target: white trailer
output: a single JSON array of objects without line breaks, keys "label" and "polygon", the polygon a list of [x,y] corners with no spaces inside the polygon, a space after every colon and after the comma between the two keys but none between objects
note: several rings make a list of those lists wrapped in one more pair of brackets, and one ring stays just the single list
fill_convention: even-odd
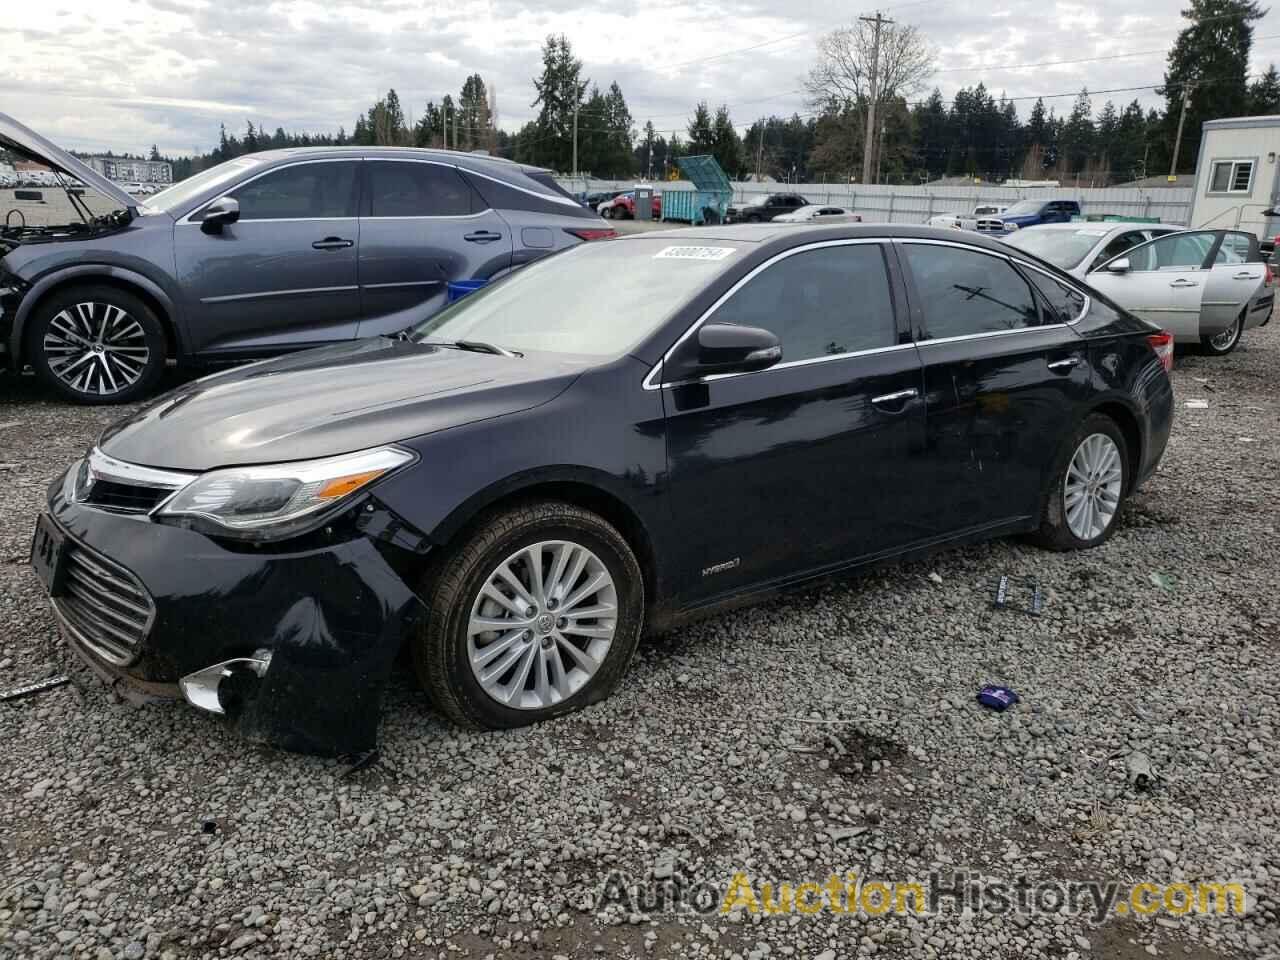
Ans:
[{"label": "white trailer", "polygon": [[1238,229],[1252,233],[1269,246],[1280,229],[1280,218],[1266,215],[1280,200],[1280,115],[1220,119],[1204,122],[1188,222],[1191,229]]}]

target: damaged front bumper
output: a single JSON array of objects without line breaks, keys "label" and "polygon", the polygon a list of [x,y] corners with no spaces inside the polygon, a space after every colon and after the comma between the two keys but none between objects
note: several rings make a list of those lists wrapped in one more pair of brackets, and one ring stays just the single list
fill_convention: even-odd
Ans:
[{"label": "damaged front bumper", "polygon": [[56,482],[50,489],[48,511],[62,541],[64,573],[54,579],[52,604],[66,641],[96,673],[134,702],[181,696],[203,710],[221,715],[248,740],[295,751],[332,757],[374,749],[385,683],[401,645],[421,623],[426,609],[407,582],[426,548],[424,539],[406,536],[405,524],[371,496],[327,528],[294,545],[260,546],[222,543],[195,531],[71,502]]}]

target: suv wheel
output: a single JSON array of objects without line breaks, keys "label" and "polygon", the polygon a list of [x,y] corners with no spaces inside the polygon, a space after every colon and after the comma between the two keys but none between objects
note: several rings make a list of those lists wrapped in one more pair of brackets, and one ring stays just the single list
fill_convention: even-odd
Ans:
[{"label": "suv wheel", "polygon": [[427,621],[412,644],[416,673],[438,707],[452,719],[466,725],[494,729],[518,727],[567,713],[605,698],[618,683],[636,647],[643,623],[644,591],[641,570],[626,540],[598,515],[566,503],[544,500],[492,514],[430,574],[423,593],[428,605]]},{"label": "suv wheel", "polygon": [[29,322],[26,344],[28,360],[41,378],[61,394],[79,403],[102,404],[129,402],[149,394],[162,374],[165,363],[165,338],[159,319],[139,297],[111,286],[79,286],[55,294],[39,306]]}]

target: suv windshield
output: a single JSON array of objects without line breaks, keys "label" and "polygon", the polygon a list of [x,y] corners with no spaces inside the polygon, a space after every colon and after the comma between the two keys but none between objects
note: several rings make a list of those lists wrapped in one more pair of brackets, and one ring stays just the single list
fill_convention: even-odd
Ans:
[{"label": "suv windshield", "polygon": [[1038,214],[1041,210],[1044,204],[1040,201],[1023,200],[1011,206],[1004,211],[1004,216],[1022,216]]},{"label": "suv windshield", "polygon": [[493,285],[466,296],[416,328],[412,339],[440,341],[479,341],[517,352],[539,351],[596,356],[619,356],[653,331],[716,276],[731,266],[739,253],[739,244],[718,240],[704,244],[658,239],[641,238],[587,243],[527,266]]},{"label": "suv windshield", "polygon": [[1108,232],[1104,229],[1086,228],[1075,230],[1059,230],[1036,227],[1017,232],[1003,239],[1006,243],[1038,256],[1063,269],[1071,269],[1078,265]]},{"label": "suv windshield", "polygon": [[142,205],[152,211],[172,213],[182,208],[193,199],[207,190],[220,184],[225,184],[237,179],[263,161],[250,155],[236,158],[200,172],[165,189],[148,198]]}]

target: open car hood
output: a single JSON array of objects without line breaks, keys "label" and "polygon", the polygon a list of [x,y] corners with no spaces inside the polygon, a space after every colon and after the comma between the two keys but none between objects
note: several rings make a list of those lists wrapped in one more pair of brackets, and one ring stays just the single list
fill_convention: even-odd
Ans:
[{"label": "open car hood", "polygon": [[137,214],[138,201],[113,182],[95,171],[39,134],[4,113],[0,113],[0,146],[21,158],[45,164],[69,176],[73,177],[122,206],[133,215]]}]

